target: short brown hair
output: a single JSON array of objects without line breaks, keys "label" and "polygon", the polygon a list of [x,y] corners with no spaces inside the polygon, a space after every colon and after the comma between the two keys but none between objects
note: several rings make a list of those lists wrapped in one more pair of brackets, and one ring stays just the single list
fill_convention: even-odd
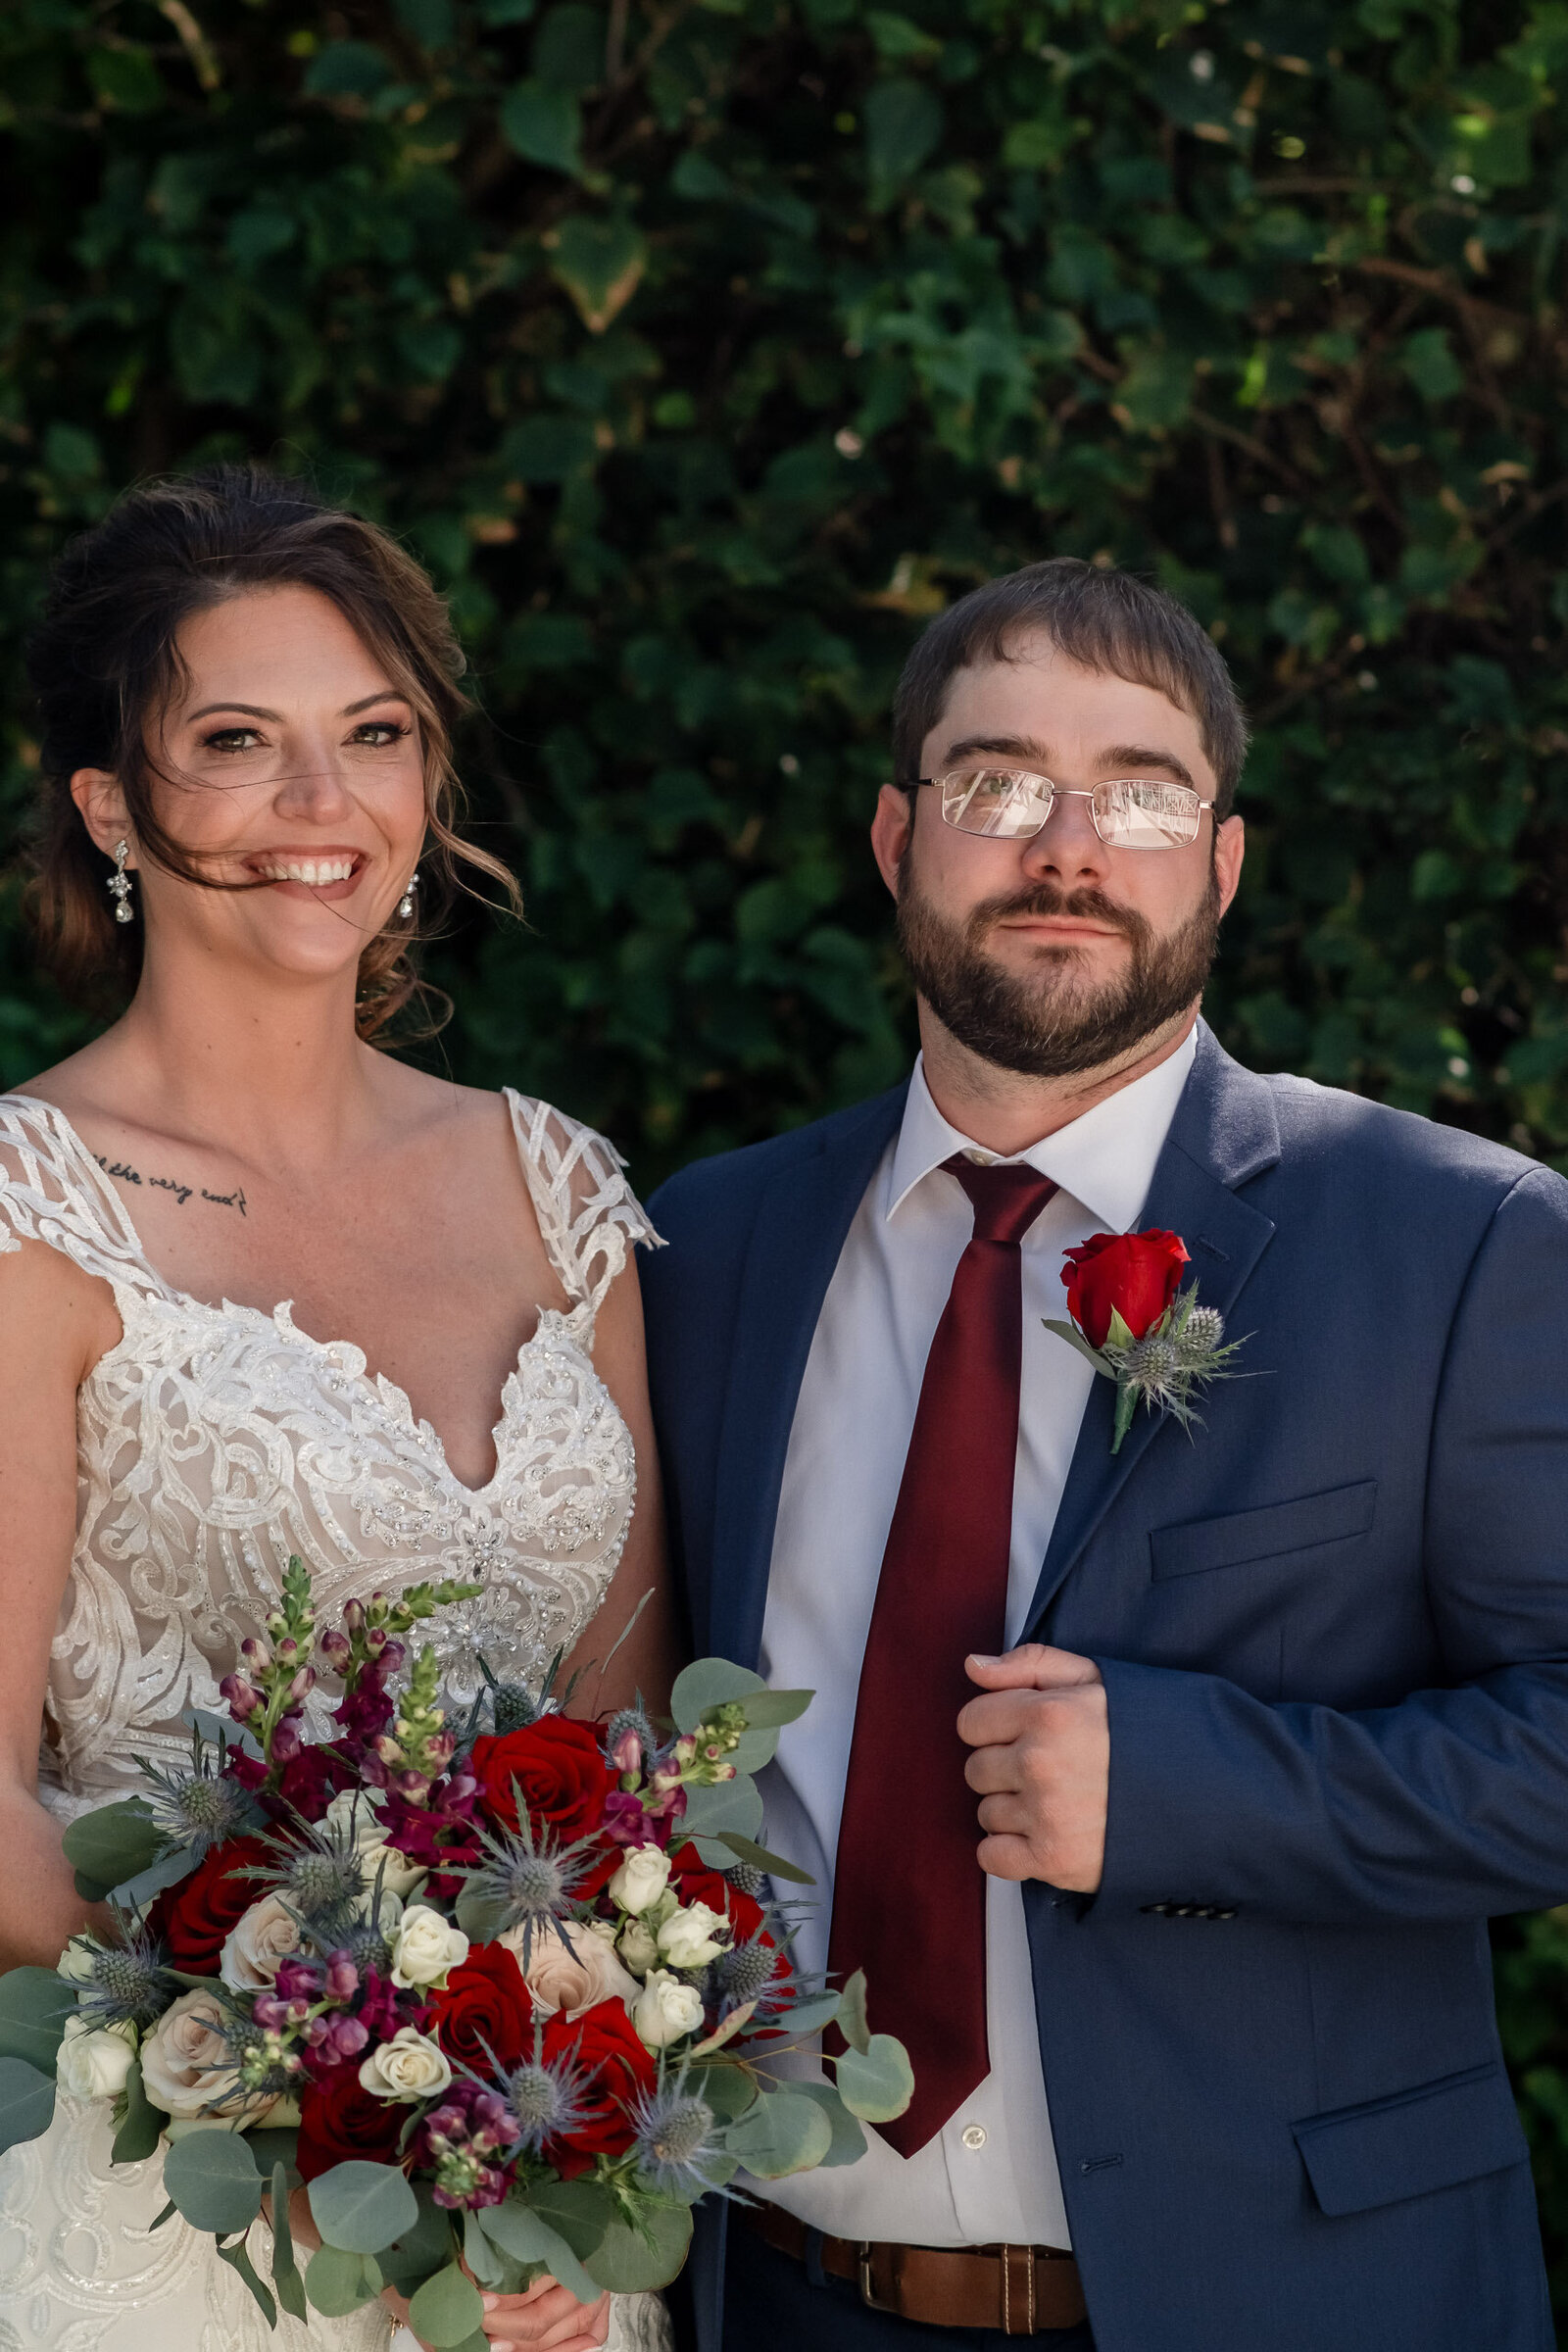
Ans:
[{"label": "short brown hair", "polygon": [[1128,572],[1065,557],[1035,563],[967,593],[928,625],[906,660],[894,699],[893,743],[896,782],[904,785],[918,776],[922,745],[943,714],[952,679],[959,669],[986,660],[1007,660],[1016,637],[1031,629],[1045,633],[1062,654],[1087,668],[1153,688],[1197,720],[1204,753],[1217,777],[1216,821],[1230,814],[1249,741],[1245,716],[1230,674],[1210,638],[1192,612],[1171,595]]},{"label": "short brown hair", "polygon": [[[520,893],[507,866],[452,829],[462,797],[452,762],[453,730],[469,706],[458,683],[465,663],[445,605],[416,560],[378,525],[323,502],[309,486],[253,465],[227,465],[139,486],[122,497],[102,521],[68,545],[55,566],[42,616],[28,646],[28,671],[39,709],[41,792],[28,901],[42,962],[69,996],[103,1009],[133,993],[140,973],[142,925],[115,923],[105,886],[111,865],[90,839],[70,792],[76,770],[96,767],[118,776],[142,854],[182,879],[216,888],[254,886],[217,882],[198,868],[157,818],[146,743],[147,721],[168,705],[182,677],[177,632],[194,614],[245,592],[289,586],[310,587],[331,600],[381,662],[416,712],[424,759],[428,838],[420,858],[419,930],[470,868],[485,873],[520,910]],[[408,951],[414,932],[404,926],[369,940],[360,961],[357,1019],[361,1036],[375,1036],[421,985]]]}]

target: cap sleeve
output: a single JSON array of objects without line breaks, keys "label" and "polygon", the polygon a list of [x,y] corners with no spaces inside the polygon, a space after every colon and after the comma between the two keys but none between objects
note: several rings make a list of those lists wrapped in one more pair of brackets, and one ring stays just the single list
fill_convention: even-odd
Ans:
[{"label": "cap sleeve", "polygon": [[664,1246],[625,1177],[623,1159],[606,1138],[547,1103],[507,1090],[506,1095],[546,1249],[572,1301],[595,1311],[626,1263],[629,1248],[638,1245]]},{"label": "cap sleeve", "polygon": [[0,1253],[16,1251],[27,1240],[38,1240],[61,1251],[89,1274],[109,1281],[118,1298],[127,1291],[142,1297],[164,1289],[145,1259],[138,1237],[115,1190],[63,1112],[39,1099],[16,1094],[0,1097]]}]

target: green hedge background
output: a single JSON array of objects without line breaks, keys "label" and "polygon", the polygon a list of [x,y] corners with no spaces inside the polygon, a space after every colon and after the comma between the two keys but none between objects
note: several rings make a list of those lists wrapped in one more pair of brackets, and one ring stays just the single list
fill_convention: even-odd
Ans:
[{"label": "green hedge background", "polygon": [[[1556,0],[9,0],[0,14],[0,658],[5,663],[0,849],[21,840],[34,760],[16,659],[51,552],[136,475],[222,453],[296,465],[406,534],[455,602],[482,707],[465,753],[477,823],[526,882],[529,929],[467,916],[435,959],[458,1011],[437,1052],[463,1077],[546,1092],[618,1138],[644,1186],[685,1158],[813,1116],[890,1082],[908,1054],[908,1004],[862,833],[882,776],[890,688],[915,628],[970,583],[1048,552],[1135,564],[1188,598],[1231,660],[1258,728],[1244,791],[1250,856],[1209,1009],[1235,1051],[1494,1135],[1568,1166],[1568,568],[1564,568],[1568,5]],[[1538,2165],[1554,2282],[1568,2312],[1568,1913],[1498,1928],[1503,2018]],[[0,1083],[16,1083],[85,1032],[30,972],[13,881],[0,896]]]}]

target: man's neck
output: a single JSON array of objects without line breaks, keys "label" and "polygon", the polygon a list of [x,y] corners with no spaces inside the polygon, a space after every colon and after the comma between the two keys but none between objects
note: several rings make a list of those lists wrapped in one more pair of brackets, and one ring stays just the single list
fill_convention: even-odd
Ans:
[{"label": "man's neck", "polygon": [[936,1107],[952,1126],[990,1152],[1008,1157],[1027,1151],[1171,1058],[1190,1035],[1200,1012],[1199,1002],[1119,1059],[1088,1071],[1061,1078],[1042,1078],[1005,1069],[971,1052],[949,1032],[922,998],[918,1007],[925,1079]]}]

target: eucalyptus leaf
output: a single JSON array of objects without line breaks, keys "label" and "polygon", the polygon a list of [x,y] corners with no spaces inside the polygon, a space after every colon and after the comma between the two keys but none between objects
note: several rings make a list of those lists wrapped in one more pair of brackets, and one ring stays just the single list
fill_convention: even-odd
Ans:
[{"label": "eucalyptus leaf", "polygon": [[779,2179],[819,2165],[831,2146],[833,2129],[823,2107],[794,2087],[762,2093],[738,2121],[725,2127],[721,2135],[723,2148],[759,2179]]},{"label": "eucalyptus leaf", "polygon": [[839,2092],[847,2108],[865,2121],[875,2124],[893,2120],[906,2111],[913,2094],[914,2081],[908,2057],[902,2044],[890,2034],[873,2034],[865,2051],[851,2047],[837,2061],[836,2076]]},{"label": "eucalyptus leaf", "polygon": [[132,2059],[125,2085],[125,2114],[116,2132],[112,2147],[112,2161],[117,2164],[142,2161],[156,2152],[168,2117],[147,2098],[139,2059]]},{"label": "eucalyptus leaf", "polygon": [[[763,1811],[761,1796],[750,1777],[740,1776],[733,1780],[709,1787],[699,1786],[687,1790],[687,1808],[682,1825],[683,1835],[693,1838],[705,1838],[716,1843],[722,1833],[732,1833],[753,1839],[761,1827]],[[725,1860],[733,1859],[726,1851]]]},{"label": "eucalyptus leaf", "polygon": [[505,2263],[496,2246],[486,2235],[477,2212],[470,2210],[464,2214],[464,2253],[466,2266],[481,2288],[494,2290],[501,2287],[507,2275]]},{"label": "eucalyptus leaf", "polygon": [[302,2184],[296,2162],[299,2128],[264,2126],[247,2132],[246,2136],[259,2170],[265,2178],[270,2178],[279,2164],[285,2166],[290,2191]]},{"label": "eucalyptus leaf", "polygon": [[414,2182],[417,2211],[415,2224],[377,2253],[376,2260],[389,2283],[408,2298],[420,2283],[454,2258],[453,2215],[435,2204],[428,2181]]},{"label": "eucalyptus leaf", "polygon": [[0,2152],[41,2136],[48,2130],[54,2114],[56,2088],[53,2068],[46,2074],[23,2059],[8,2055],[0,2057]]},{"label": "eucalyptus leaf", "polygon": [[313,2253],[305,2271],[305,2286],[310,2305],[328,2318],[344,2317],[369,2303],[380,2290],[380,2274],[372,2259],[324,2244]]},{"label": "eucalyptus leaf", "polygon": [[66,1828],[62,1841],[65,1857],[74,1869],[108,1890],[122,1886],[159,1859],[166,1841],[143,1798],[132,1797],[99,1807],[78,1817]]},{"label": "eucalyptus leaf", "polygon": [[484,2232],[518,2263],[543,2263],[554,2278],[580,2300],[592,2301],[597,2291],[565,2238],[529,2205],[514,2197],[497,2206],[483,2209],[479,2217]]},{"label": "eucalyptus leaf", "polygon": [[870,2037],[866,2007],[866,1982],[863,1970],[856,1970],[845,1983],[839,2001],[838,2022],[846,2041],[855,2049],[863,2053],[870,2047]]},{"label": "eucalyptus leaf", "polygon": [[816,1884],[814,1877],[794,1863],[773,1853],[751,1838],[733,1831],[720,1831],[711,1841],[728,1852],[731,1856],[774,1878],[794,1884],[811,1886]]},{"label": "eucalyptus leaf", "polygon": [[585,2266],[597,2290],[608,2288],[615,2293],[654,2292],[667,2285],[677,2277],[685,2261],[692,2234],[692,2216],[685,2206],[657,2206],[646,2209],[642,2228],[634,2228],[618,2215]]},{"label": "eucalyptus leaf", "polygon": [[414,2228],[419,2214],[415,2193],[405,2175],[394,2166],[355,2160],[343,2162],[311,2180],[308,2193],[312,2214],[324,2241],[345,2251],[374,2255]]},{"label": "eucalyptus leaf", "polygon": [[775,2026],[794,2039],[812,2035],[839,2020],[843,1996],[829,1992],[805,2001],[769,2020],[770,2026]]},{"label": "eucalyptus leaf", "polygon": [[749,2073],[732,2064],[719,2063],[709,2066],[694,2066],[691,2070],[692,2085],[697,2088],[719,2124],[734,2121],[754,2104],[759,2094],[757,2082]]},{"label": "eucalyptus leaf", "polygon": [[415,2333],[433,2346],[444,2349],[459,2346],[482,2325],[484,2313],[480,2295],[472,2280],[454,2262],[426,2280],[411,2299],[409,2322]]},{"label": "eucalyptus leaf", "polygon": [[527,2200],[529,2208],[556,2230],[579,2259],[585,2259],[603,2238],[616,2211],[612,2192],[602,2183],[584,2176],[570,2180],[544,2180],[530,2187]]},{"label": "eucalyptus leaf", "polygon": [[77,2011],[77,1989],[54,1971],[36,1967],[21,1967],[0,1976],[0,2055],[24,2060],[52,2074],[67,2019]]},{"label": "eucalyptus leaf", "polygon": [[677,1677],[670,1692],[670,1713],[677,1730],[684,1734],[694,1732],[706,1712],[736,1700],[746,1701],[768,1689],[762,1676],[720,1657],[706,1657],[689,1664]]},{"label": "eucalyptus leaf", "polygon": [[272,2237],[271,2277],[279,2304],[302,2324],[308,2322],[308,2307],[304,2280],[297,2264],[289,2214],[290,2167],[280,2159],[273,2166],[270,2184],[270,2219]]},{"label": "eucalyptus leaf", "polygon": [[173,2199],[183,2218],[196,2230],[228,2235],[247,2230],[260,2211],[264,2185],[250,2146],[242,2133],[204,2126],[170,2145],[164,2160],[165,2194]]},{"label": "eucalyptus leaf", "polygon": [[766,1687],[746,1696],[745,1703],[748,1726],[753,1730],[779,1729],[797,1720],[805,1714],[816,1693],[808,1690],[781,1690]]},{"label": "eucalyptus leaf", "polygon": [[827,2082],[792,2082],[792,2089],[812,2099],[827,2116],[833,2133],[829,2150],[819,2161],[818,2170],[826,2170],[855,2163],[866,2152],[866,2134],[858,2119],[849,2110],[835,2085]]},{"label": "eucalyptus leaf", "polygon": [[241,2236],[227,2246],[220,2240],[215,2241],[219,2257],[236,2272],[246,2285],[270,2328],[276,2328],[277,2305],[271,2292],[259,2277],[249,2253],[245,2238]]}]

